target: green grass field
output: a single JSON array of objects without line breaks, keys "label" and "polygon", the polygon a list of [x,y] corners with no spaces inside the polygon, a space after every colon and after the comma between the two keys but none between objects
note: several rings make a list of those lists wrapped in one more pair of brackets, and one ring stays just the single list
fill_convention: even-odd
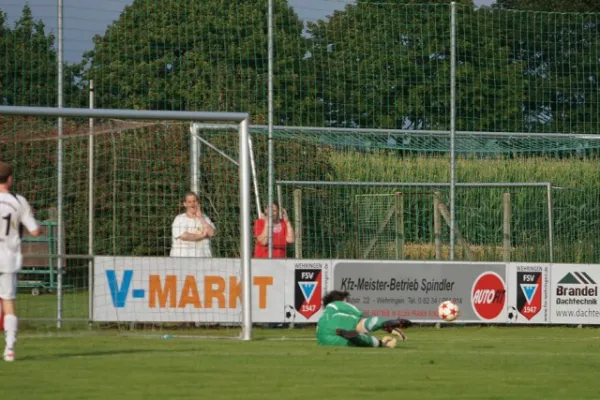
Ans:
[{"label": "green grass field", "polygon": [[100,336],[40,337],[23,335],[19,344],[17,362],[0,364],[1,399],[217,399],[371,399],[380,397],[390,399],[600,399],[600,386],[597,382],[600,330],[588,328],[456,327],[442,329],[412,327],[409,331],[409,341],[393,349],[320,348],[316,346],[310,329],[288,329],[256,330],[255,340],[250,342],[222,339],[194,339],[184,338],[160,339],[159,334],[138,336],[110,334]]}]

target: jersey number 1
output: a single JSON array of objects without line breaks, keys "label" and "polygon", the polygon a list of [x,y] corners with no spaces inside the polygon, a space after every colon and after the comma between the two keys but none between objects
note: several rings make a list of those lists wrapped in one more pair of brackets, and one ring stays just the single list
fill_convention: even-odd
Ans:
[{"label": "jersey number 1", "polygon": [[10,225],[11,219],[11,215],[10,213],[5,216],[1,218],[7,221],[7,223],[5,233],[6,236],[8,236],[10,232]]}]

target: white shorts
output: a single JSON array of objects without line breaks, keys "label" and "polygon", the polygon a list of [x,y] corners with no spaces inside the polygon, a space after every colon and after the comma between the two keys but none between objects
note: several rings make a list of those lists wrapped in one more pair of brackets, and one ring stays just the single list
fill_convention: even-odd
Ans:
[{"label": "white shorts", "polygon": [[13,300],[16,298],[17,282],[17,273],[6,273],[0,272],[0,298],[7,300]]}]

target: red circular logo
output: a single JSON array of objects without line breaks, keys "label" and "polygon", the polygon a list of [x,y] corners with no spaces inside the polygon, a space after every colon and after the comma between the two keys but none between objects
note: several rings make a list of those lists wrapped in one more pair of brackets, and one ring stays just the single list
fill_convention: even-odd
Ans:
[{"label": "red circular logo", "polygon": [[473,285],[471,299],[473,308],[476,314],[481,318],[487,320],[491,320],[497,318],[505,308],[506,298],[506,287],[502,278],[497,274],[493,272],[485,272],[477,277]]}]

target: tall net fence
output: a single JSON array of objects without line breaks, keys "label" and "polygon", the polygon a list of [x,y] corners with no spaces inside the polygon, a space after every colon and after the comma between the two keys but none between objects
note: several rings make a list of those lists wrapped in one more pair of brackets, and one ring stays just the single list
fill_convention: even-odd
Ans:
[{"label": "tall net fence", "polygon": [[[456,27],[451,26],[451,7],[447,4],[405,4],[365,1],[324,1],[318,6],[295,0],[274,0],[273,31],[274,125],[357,128],[450,129],[451,31],[456,31],[457,130],[494,132],[596,133],[598,125],[598,14],[525,12],[473,6],[466,1],[456,6]],[[86,106],[88,81],[95,80],[96,108],[250,111],[254,124],[266,123],[268,113],[268,68],[267,1],[233,0],[228,1],[148,0],[113,2],[91,8],[73,0],[64,0],[64,104],[69,107]],[[56,106],[57,88],[56,9],[31,3],[31,7],[9,2],[2,7],[6,13],[0,20],[3,33],[0,46],[3,61],[1,95],[3,105]]]},{"label": "tall net fence", "polygon": [[[324,1],[313,7],[308,2],[274,0],[273,72],[273,154],[268,154],[269,72],[267,1],[134,0],[89,8],[76,1],[65,1],[64,107],[88,107],[90,81],[94,81],[94,107],[159,110],[248,111],[251,117],[258,194],[267,202],[269,161],[273,161],[275,180],[280,182],[281,201],[293,217],[301,240],[288,249],[288,256],[425,260],[448,257],[449,228],[444,214],[450,211],[450,127],[455,114],[456,181],[482,186],[456,186],[456,259],[537,261],[596,262],[600,260],[599,76],[600,23],[598,14],[524,12],[472,6],[465,1],[455,7],[455,26],[450,25],[452,9],[448,4],[405,4],[365,1]],[[105,130],[96,143],[97,218],[94,251],[98,255],[159,256],[169,253],[168,225],[190,180],[189,127],[171,123],[139,125],[121,121],[102,121],[95,130]],[[31,8],[13,4],[2,5],[10,15],[0,15],[0,102],[4,105],[57,106],[56,11],[31,3]],[[57,161],[56,134],[56,120],[30,120],[2,117],[0,158],[15,163],[18,176],[26,176],[16,188],[31,198],[39,219],[51,221],[56,204]],[[86,121],[69,121],[66,126],[64,160],[65,251],[70,255],[87,254],[86,139],[80,134]],[[236,206],[227,199],[235,184],[235,168],[209,146],[201,147],[200,200],[218,223],[220,232],[213,241],[215,258],[237,256]],[[208,131],[202,133],[211,144],[234,156],[237,150],[230,136]],[[456,81],[455,110],[451,109],[451,82]],[[329,186],[318,182],[366,183]],[[456,70],[451,69],[451,55],[456,54]],[[456,34],[456,47],[452,49],[451,33]],[[492,188],[484,183],[511,184]]]}]

